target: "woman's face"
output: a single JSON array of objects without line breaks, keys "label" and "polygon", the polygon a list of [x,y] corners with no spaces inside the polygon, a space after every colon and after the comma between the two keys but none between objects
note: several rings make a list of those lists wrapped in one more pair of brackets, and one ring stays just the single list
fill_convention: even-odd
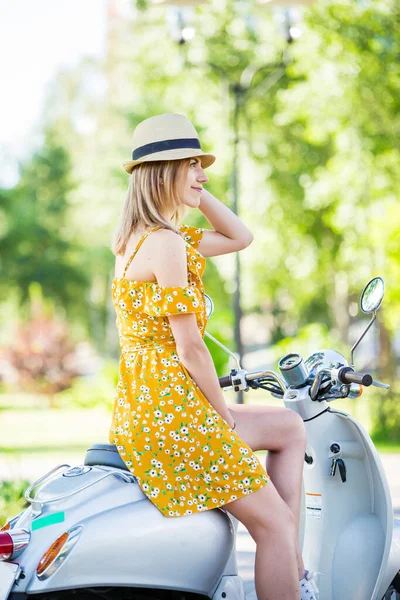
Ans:
[{"label": "woman's face", "polygon": [[196,208],[199,206],[201,194],[203,190],[203,184],[208,182],[208,178],[201,165],[200,159],[196,158],[191,158],[188,165],[187,170],[184,169],[182,174],[180,191],[180,195],[184,204],[192,208]]}]

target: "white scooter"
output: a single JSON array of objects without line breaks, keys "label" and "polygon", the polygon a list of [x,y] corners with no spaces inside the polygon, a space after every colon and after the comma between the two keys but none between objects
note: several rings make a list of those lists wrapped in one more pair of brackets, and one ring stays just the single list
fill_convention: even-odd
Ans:
[{"label": "white scooter", "polygon": [[[159,600],[213,599],[244,600],[243,584],[237,570],[235,543],[237,521],[221,508],[179,518],[165,518],[143,493],[112,445],[99,444],[89,448],[83,466],[60,465],[30,486],[26,492],[29,507],[6,524],[0,532],[0,600],[21,600],[33,595],[39,600],[92,600],[97,597],[106,600]],[[283,377],[269,370],[246,372],[239,367],[220,380],[221,387],[238,389],[262,388],[283,399],[286,405],[299,413],[306,423],[308,438],[304,474],[304,506],[300,533],[307,568],[319,573],[320,600],[400,600],[400,522],[394,524],[389,490],[378,454],[365,430],[351,416],[328,407],[329,400],[357,395],[361,385],[389,386],[373,381],[371,376],[354,372],[341,355],[331,351],[313,353],[304,363],[299,355],[288,355],[278,363]],[[363,310],[374,314],[368,329],[374,320],[383,296],[383,281],[376,277],[364,290],[361,303]]]}]

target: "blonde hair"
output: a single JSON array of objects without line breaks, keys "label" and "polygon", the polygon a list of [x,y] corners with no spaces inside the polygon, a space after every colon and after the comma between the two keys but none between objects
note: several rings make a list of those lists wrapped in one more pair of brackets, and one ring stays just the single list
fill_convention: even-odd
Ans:
[{"label": "blonde hair", "polygon": [[[133,168],[124,205],[122,209],[119,225],[114,235],[112,250],[114,254],[124,254],[131,233],[140,225],[146,230],[159,225],[180,234],[177,226],[187,211],[187,207],[183,204],[179,194],[178,183],[180,178],[191,159],[145,162]],[[162,215],[162,211],[173,212],[172,221],[167,221]]]}]

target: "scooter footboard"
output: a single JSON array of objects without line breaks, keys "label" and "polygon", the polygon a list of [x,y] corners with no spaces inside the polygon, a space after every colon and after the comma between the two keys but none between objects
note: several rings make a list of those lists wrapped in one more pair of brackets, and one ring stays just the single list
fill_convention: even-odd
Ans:
[{"label": "scooter footboard", "polygon": [[[380,569],[385,543],[384,533],[378,517],[372,514],[366,514],[355,517],[343,531],[337,541],[333,561],[332,600],[365,600],[371,597]],[[364,574],[360,578],[360,573]]]}]

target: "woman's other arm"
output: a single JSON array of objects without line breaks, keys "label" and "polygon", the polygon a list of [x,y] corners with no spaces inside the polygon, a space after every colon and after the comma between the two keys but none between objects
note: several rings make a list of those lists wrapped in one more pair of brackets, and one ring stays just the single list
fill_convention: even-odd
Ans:
[{"label": "woman's other arm", "polygon": [[[223,397],[214,364],[210,353],[199,331],[194,313],[185,313],[187,314],[172,315],[168,317],[176,344],[177,352],[180,360],[209,402],[229,425],[233,428],[234,422]],[[154,236],[154,251],[152,255],[152,269],[159,285],[163,287],[178,286],[188,286],[186,248],[184,240],[180,236],[169,230],[159,230]]]}]

